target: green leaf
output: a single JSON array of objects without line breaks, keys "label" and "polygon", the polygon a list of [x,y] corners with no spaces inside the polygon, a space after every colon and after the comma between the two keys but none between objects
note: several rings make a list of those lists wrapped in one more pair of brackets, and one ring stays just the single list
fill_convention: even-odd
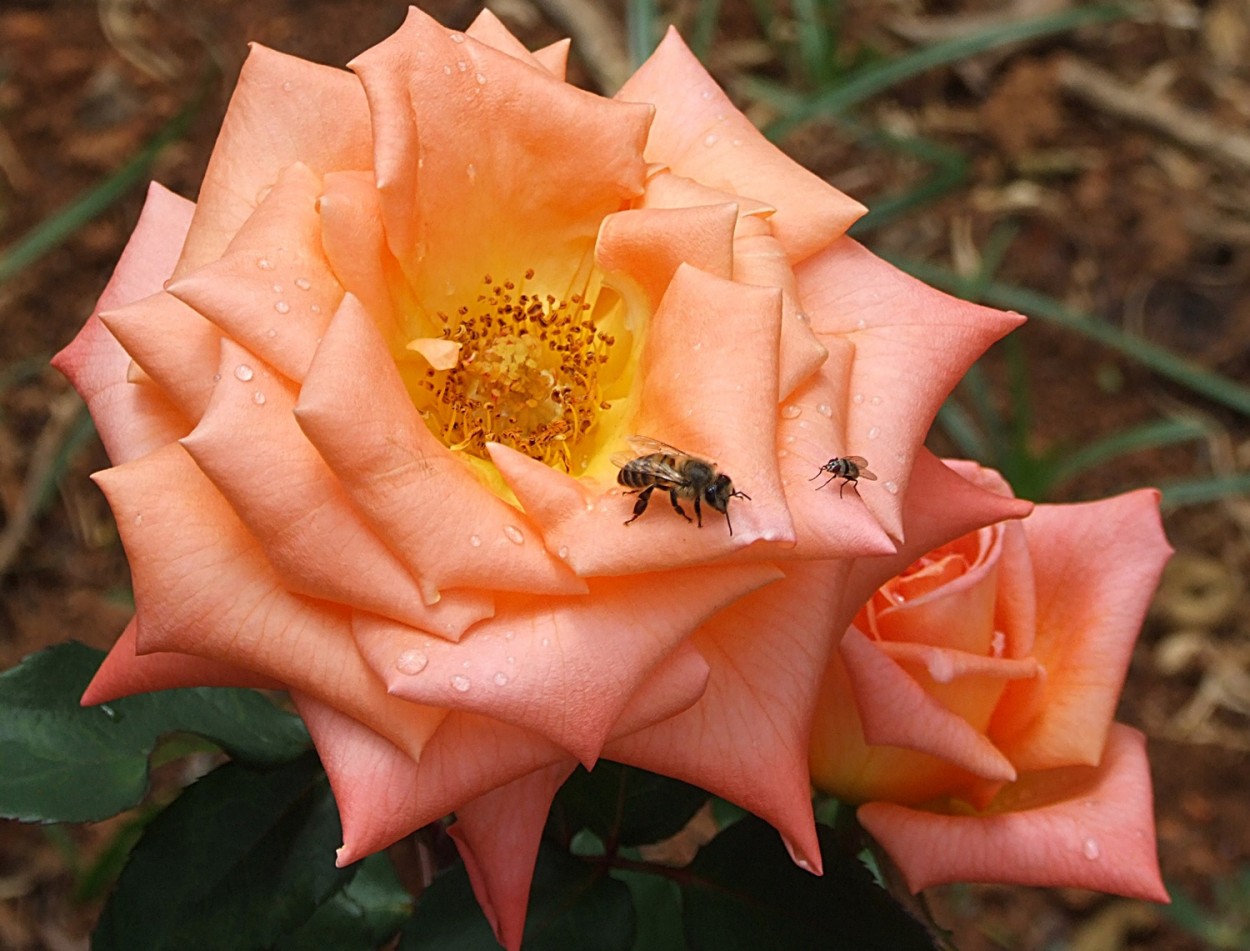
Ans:
[{"label": "green leaf", "polygon": [[206,737],[238,759],[259,765],[290,761],[308,747],[308,736],[299,718],[280,710],[255,690],[204,688],[172,690],[132,697],[93,707],[80,707],[78,700],[103,659],[102,653],[72,641],[29,656],[0,677],[0,815],[25,821],[97,821],[134,806],[143,798],[147,785],[148,757],[162,734],[180,730]]},{"label": "green leaf", "polygon": [[400,883],[389,858],[382,852],[362,860],[357,873],[344,889],[322,905],[297,932],[279,941],[275,951],[373,951],[396,934],[412,913],[413,899]]},{"label": "green leaf", "polygon": [[[608,875],[601,865],[580,860],[545,840],[540,848],[532,886],[522,948],[529,951],[630,951],[634,941],[634,912],[628,887]],[[395,951],[499,951],[499,946],[476,900],[463,865],[456,865],[439,876],[425,892]]]},{"label": "green leaf", "polygon": [[618,846],[633,846],[656,843],[679,832],[708,798],[707,793],[689,784],[610,761],[600,761],[591,772],[581,767],[571,775],[557,795],[556,803],[563,811],[564,820],[572,832],[584,827],[591,829],[603,842]]},{"label": "green leaf", "polygon": [[683,932],[681,893],[676,883],[669,878],[661,875],[616,869],[611,874],[629,887],[635,908],[637,933],[632,951],[686,951],[687,947]]},{"label": "green leaf", "polygon": [[224,765],[187,789],[151,823],[130,858],[101,917],[93,939],[92,951],[184,951],[228,949],[238,951],[269,948],[285,935],[292,934],[349,881],[357,868],[337,869],[333,853],[342,841],[342,830],[327,779],[315,755],[311,753],[270,770],[253,770],[235,762]]},{"label": "green leaf", "polygon": [[882,890],[859,861],[835,847],[832,830],[818,825],[825,874],[818,878],[794,866],[775,830],[752,815],[725,830],[701,850],[688,869],[692,876],[682,887],[686,941],[691,951],[754,951],[761,948],[784,948],[788,951],[932,951],[934,945],[923,927]]}]

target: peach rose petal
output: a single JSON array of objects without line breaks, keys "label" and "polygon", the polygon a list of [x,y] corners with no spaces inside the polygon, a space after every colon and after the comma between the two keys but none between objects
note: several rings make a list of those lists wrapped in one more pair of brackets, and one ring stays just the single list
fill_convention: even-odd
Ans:
[{"label": "peach rose petal", "polygon": [[567,65],[572,43],[571,39],[565,38],[533,51],[534,56],[544,68],[556,78],[562,81],[566,80]]},{"label": "peach rose petal", "polygon": [[1032,657],[1036,628],[1037,593],[1026,533],[1021,522],[1010,522],[1002,525],[1002,552],[998,567],[998,588],[995,619],[995,629],[1004,633],[1003,656],[1011,658]]},{"label": "peach rose petal", "polygon": [[[575,764],[575,760],[559,747],[528,731],[471,713],[452,711],[422,753],[421,767],[374,731],[315,699],[295,692],[292,696],[313,737],[332,784],[343,821],[345,844],[338,857],[340,867],[381,849],[414,830],[455,810],[458,806],[540,768],[557,763]],[[708,678],[708,666],[694,649],[684,645],[657,667],[623,712],[614,735],[630,733],[687,709],[703,692]]]},{"label": "peach rose petal", "polygon": [[346,296],[319,346],[295,408],[296,419],[368,524],[424,585],[426,600],[443,589],[460,587],[556,594],[583,593],[586,585],[548,552],[524,515],[487,491],[431,433],[414,408],[378,330],[353,296]]},{"label": "peach rose petal", "polygon": [[[901,747],[932,755],[957,765],[976,775],[990,780],[1011,781],[1017,777],[1011,762],[968,722],[942,705],[872,641],[852,626],[843,637],[839,650],[856,697],[865,740],[872,745]],[[945,658],[953,670],[956,662]]]},{"label": "peach rose petal", "polygon": [[168,291],[214,323],[223,333],[240,343],[295,382],[303,379],[318,342],[344,295],[323,254],[316,205],[322,181],[305,166],[297,163],[285,169],[272,190],[230,244],[227,255],[168,284]]},{"label": "peach rose petal", "polygon": [[1099,767],[1076,767],[1023,775],[1008,791],[1015,802],[991,805],[990,813],[972,816],[942,815],[888,803],[868,803],[858,810],[859,821],[879,841],[899,867],[913,893],[936,884],[955,882],[999,882],[1041,886],[1080,887],[1158,902],[1169,901],[1159,873],[1153,819],[1153,800],[1143,734],[1116,723],[1107,736],[1107,747]]},{"label": "peach rose petal", "polygon": [[108,653],[80,700],[81,705],[89,706],[137,694],[184,687],[237,687],[274,690],[286,689],[282,682],[223,661],[207,659],[191,655],[166,652],[136,654],[138,622],[133,618]]},{"label": "peach rose petal", "polygon": [[138,460],[95,475],[114,511],[130,562],[138,612],[137,650],[143,653],[172,651],[237,665],[315,695],[363,721],[416,757],[441,713],[391,698],[360,657],[351,639],[348,612],[326,602],[314,603],[285,591],[254,540],[180,445],[172,444]]},{"label": "peach rose petal", "polygon": [[923,447],[917,455],[903,512],[907,533],[906,541],[893,556],[857,560],[853,565],[843,597],[844,627],[849,625],[861,606],[885,583],[902,572],[918,558],[936,548],[979,528],[1005,520],[1023,518],[1033,510],[1033,503],[987,491],[964,479]]},{"label": "peach rose petal", "polygon": [[588,767],[594,764],[603,745],[633,694],[645,683],[652,670],[702,621],[746,594],[779,578],[781,573],[766,563],[717,570],[690,569],[619,578],[597,578],[590,581],[589,596],[569,598],[560,603],[521,596],[498,596],[495,617],[480,623],[456,645],[370,615],[356,614],[352,631],[364,657],[392,694],[415,702],[475,712],[530,730],[562,746]]},{"label": "peach rose petal", "polygon": [[119,463],[134,459],[188,431],[190,424],[156,387],[127,384],[127,371],[132,360],[100,321],[98,313],[160,292],[175,262],[185,236],[195,205],[154,183],[149,188],[143,211],[120,259],[91,316],[72,342],[53,358],[52,364],[71,381],[85,400],[111,460]]},{"label": "peach rose petal", "polygon": [[447,300],[451,307],[471,300],[485,274],[515,279],[531,268],[538,274],[536,286],[565,297],[589,256],[600,220],[640,193],[645,169],[640,155],[652,112],[648,107],[618,103],[588,94],[464,34],[451,32],[414,7],[398,31],[351,62],[367,93],[373,125],[376,174],[390,248],[406,272],[418,301]]},{"label": "peach rose petal", "polygon": [[837,591],[846,574],[846,562],[799,562],[786,565],[787,578],[745,597],[696,631],[694,643],[712,668],[705,694],[685,712],[607,745],[603,756],[689,782],[755,813],[778,829],[799,864],[818,873],[822,864],[811,810],[807,757],[810,723],[818,688],[833,639],[831,617]]},{"label": "peach rose petal", "polygon": [[655,104],[656,115],[646,147],[646,160],[666,164],[677,174],[769,203],[778,209],[769,222],[793,264],[804,259],[839,237],[866,209],[793,161],[769,142],[732,103],[671,27],[653,55],[628,79],[616,96],[618,100]]},{"label": "peach rose petal", "polygon": [[401,286],[404,280],[398,264],[390,253],[382,221],[381,201],[371,173],[339,172],[325,176],[319,203],[322,248],[341,287],[360,300],[386,339],[398,339],[403,333],[401,322],[392,302],[391,288]]},{"label": "peach rose petal", "polygon": [[230,340],[222,340],[221,382],[197,428],[181,442],[265,551],[268,560],[290,591],[385,615],[442,637],[457,638],[470,626],[494,612],[490,592],[449,592],[435,603],[426,605],[418,582],[361,519],[335,477],[297,425],[292,411],[297,397],[293,385]]},{"label": "peach rose petal", "polygon": [[230,241],[278,179],[280,171],[295,162],[303,162],[319,175],[335,170],[372,168],[370,118],[365,97],[355,76],[345,71],[322,66],[254,44],[240,74],[200,190],[200,197],[176,275],[180,277],[223,256]]},{"label": "peach rose petal", "polygon": [[221,335],[217,328],[191,308],[163,290],[143,299],[99,313],[99,319],[122,346],[131,359],[147,374],[183,415],[192,420],[198,419],[208,402],[214,387]]},{"label": "peach rose petal", "polygon": [[[483,9],[465,31],[465,35],[474,39],[529,66],[537,68],[545,68],[544,64],[520,40],[516,38],[502,21],[489,9]],[[563,79],[562,72],[557,78]]]},{"label": "peach rose petal", "polygon": [[[637,417],[637,434],[663,440],[697,456],[713,460],[750,499],[731,499],[732,537],[723,515],[705,506],[702,530],[673,513],[667,497],[656,492],[645,514],[630,526],[623,523],[632,516],[634,497],[615,487],[590,506],[586,489],[567,476],[503,447],[491,446],[491,457],[525,508],[543,527],[547,543],[582,576],[632,574],[700,564],[759,539],[793,543],[794,533],[778,473],[774,444],[779,295],[776,291],[734,284],[683,264],[653,318],[642,360],[643,398]],[[693,521],[691,499],[682,504]]]},{"label": "peach rose petal", "polygon": [[684,263],[727,280],[732,278],[734,265],[733,234],[737,213],[736,205],[726,204],[680,209],[632,209],[608,215],[601,225],[595,252],[597,264],[607,277],[608,283],[635,282],[642,287],[652,310],[658,307],[677,269]]},{"label": "peach rose petal", "polygon": [[801,302],[818,337],[843,336],[857,348],[849,385],[853,409],[848,418],[847,442],[853,453],[868,458],[880,480],[896,485],[897,493],[865,493],[865,502],[893,538],[903,537],[902,503],[907,494],[913,462],[939,406],[970,365],[991,344],[1023,321],[1019,316],[962,301],[942,293],[901,272],[850,239],[842,239],[796,268]]},{"label": "peach rose petal", "polygon": [[1048,674],[1044,686],[1013,685],[1003,699],[1000,718],[993,724],[992,736],[1020,768],[1034,770],[1075,763],[1097,765],[1120,696],[1132,650],[1160,576],[1172,551],[1162,531],[1157,490],[1146,489],[1095,502],[1058,506],[1038,506],[1024,525],[1039,592],[1063,592],[1063,597],[1046,598],[1039,605],[1033,654]]},{"label": "peach rose petal", "polygon": [[771,233],[766,222],[759,218],[741,217],[735,232],[733,248],[734,258],[733,279],[751,285],[778,287],[782,289],[782,314],[778,397],[783,400],[790,396],[801,383],[813,375],[827,359],[829,350],[813,333],[806,316],[799,310],[797,283],[781,244]]},{"label": "peach rose petal", "polygon": [[729,190],[714,188],[706,184],[684,176],[675,174],[665,165],[653,165],[646,180],[644,194],[635,206],[643,208],[670,209],[690,208],[731,203],[737,205],[739,220],[746,218],[757,218],[766,219],[775,213],[775,207],[758,199]]},{"label": "peach rose petal", "polygon": [[556,763],[491,791],[457,808],[456,821],[448,830],[466,867],[474,893],[500,944],[510,951],[520,951],[533,873],[542,834],[555,793],[573,771],[571,763]]}]

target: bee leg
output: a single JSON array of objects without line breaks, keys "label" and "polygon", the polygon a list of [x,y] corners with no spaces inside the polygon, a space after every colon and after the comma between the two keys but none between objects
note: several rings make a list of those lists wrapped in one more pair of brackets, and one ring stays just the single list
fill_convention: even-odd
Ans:
[{"label": "bee leg", "polygon": [[701,528],[701,498],[696,494],[694,501],[694,506],[697,518],[697,525]]},{"label": "bee leg", "polygon": [[[677,490],[673,487],[670,491],[670,498],[672,506],[687,522],[691,521],[690,517],[688,516],[679,504],[679,499]],[[696,512],[698,512],[698,500],[696,496],[695,502]]]},{"label": "bee leg", "polygon": [[631,523],[641,516],[646,509],[651,495],[656,486],[651,484],[639,492],[638,497],[635,503],[632,517],[624,522],[626,526]]}]

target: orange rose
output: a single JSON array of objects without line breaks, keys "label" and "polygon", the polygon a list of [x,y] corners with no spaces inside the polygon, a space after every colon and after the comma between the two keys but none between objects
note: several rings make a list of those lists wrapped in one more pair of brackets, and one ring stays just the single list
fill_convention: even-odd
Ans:
[{"label": "orange rose", "polygon": [[[609,757],[698,784],[768,819],[807,868],[820,869],[805,765],[809,720],[851,558],[892,552],[904,531],[902,500],[924,498],[950,537],[1016,511],[1015,502],[969,488],[922,452],[922,439],[939,404],[970,362],[1019,318],[946,297],[895,271],[843,235],[862,207],[782,156],[732,105],[674,33],[612,100],[564,83],[565,43],[530,54],[487,12],[462,35],[413,10],[402,29],[341,72],[256,47],[244,67],[196,206],[156,187],[98,311],[57,362],[87,399],[115,467],[97,476],[116,515],[133,572],[137,612],[83,702],[188,683],[284,686],[304,715],[336,790],[348,863],[451,811],[479,895],[503,942],[516,946],[538,837],[552,794],[575,763]],[[639,520],[610,460],[640,433],[712,460],[748,497],[703,507],[701,529],[673,512],[663,488]],[[850,453],[867,455],[879,480],[840,495],[808,481],[828,459]]]},{"label": "orange rose", "polygon": [[[1134,643],[1170,549],[1161,531],[1157,491],[1145,490],[1094,503],[1038,506],[1026,519],[985,527],[925,554],[889,580],[915,553],[857,562],[849,588],[854,592],[877,587],[831,657],[818,703],[811,748],[812,781],[824,791],[860,805],[859,819],[896,861],[913,891],[954,880],[1084,887],[1166,902],[1155,850],[1151,787],[1143,735],[1112,721]],[[962,464],[958,469],[987,488],[1007,489],[994,474]]]}]

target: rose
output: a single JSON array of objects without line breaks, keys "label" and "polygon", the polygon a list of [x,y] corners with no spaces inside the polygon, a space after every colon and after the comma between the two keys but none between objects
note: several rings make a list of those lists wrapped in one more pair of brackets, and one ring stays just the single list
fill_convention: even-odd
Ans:
[{"label": "rose", "polygon": [[[892,857],[912,891],[948,881],[979,881],[1083,887],[1166,902],[1156,857],[1150,779],[1142,734],[1112,720],[1135,639],[1170,549],[1160,527],[1157,491],[1144,490],[1093,503],[1038,506],[1026,519],[984,527],[906,564],[917,552],[856,563],[850,587],[869,590],[897,570],[864,604],[828,664],[813,729],[811,756],[812,779],[819,789],[860,805],[858,818]],[[963,464],[959,470],[986,487],[1008,491],[993,473]]]},{"label": "rose", "polygon": [[[350,862],[450,812],[476,890],[505,945],[517,944],[541,825],[553,794],[575,763],[608,757],[693,782],[767,818],[806,867],[820,870],[806,768],[808,722],[851,558],[893,551],[908,511],[933,518],[942,540],[1016,511],[1012,501],[971,489],[924,454],[920,443],[938,405],[969,363],[1019,318],[952,300],[896,272],[843,235],[862,208],[773,149],[731,104],[673,33],[613,100],[563,84],[564,44],[530,54],[487,12],[463,35],[414,10],[401,30],[341,72],[255,47],[242,73],[195,206],[156,187],[97,312],[56,362],[85,396],[115,467],[99,475],[132,565],[137,612],[85,695],[84,703],[189,683],[287,688],[308,725],[332,781],[345,828],[340,862]],[[636,523],[610,460],[634,433],[659,438],[715,462],[741,492],[724,515],[706,506],[701,530],[672,513],[662,490]],[[880,480],[839,494],[808,482],[829,458],[865,453]]]}]

